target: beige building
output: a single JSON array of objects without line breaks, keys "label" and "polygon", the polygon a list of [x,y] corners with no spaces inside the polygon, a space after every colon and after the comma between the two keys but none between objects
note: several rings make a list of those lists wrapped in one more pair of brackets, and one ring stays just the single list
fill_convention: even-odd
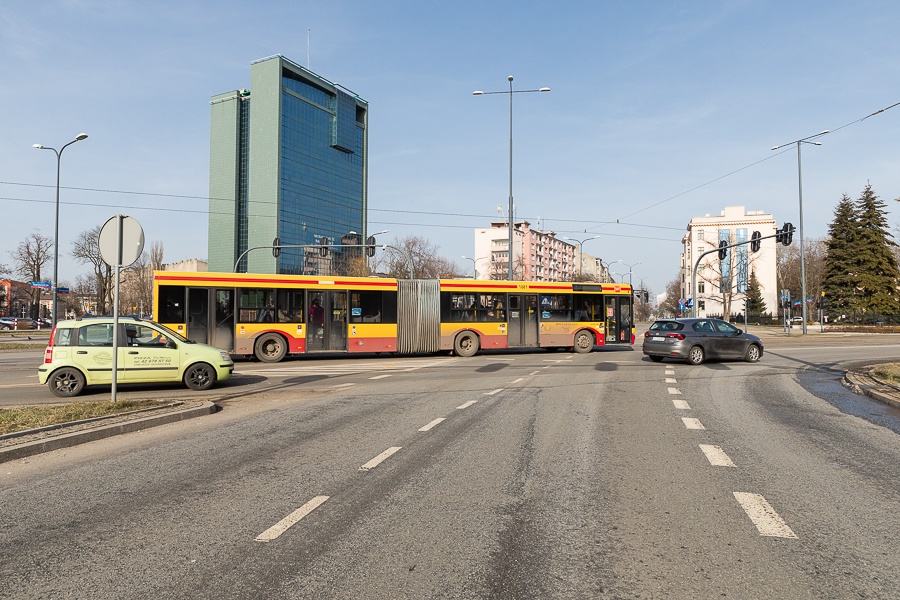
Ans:
[{"label": "beige building", "polygon": [[[706,215],[692,219],[682,240],[683,248],[681,259],[681,297],[686,300],[693,298],[699,316],[723,315],[727,306],[731,315],[743,312],[744,301],[751,273],[755,273],[760,286],[766,313],[777,314],[778,295],[776,261],[776,243],[774,238],[761,240],[759,252],[752,252],[749,243],[728,250],[726,258],[720,261],[717,251],[702,256],[704,252],[717,249],[721,240],[726,240],[729,244],[750,241],[755,231],[759,231],[761,237],[773,236],[776,231],[775,221],[772,215],[758,210],[746,212],[743,206],[726,207],[718,216]],[[691,288],[695,265],[697,269],[696,278],[696,299]]]},{"label": "beige building", "polygon": [[[531,228],[530,223],[525,221],[514,223],[512,257],[515,279],[523,281],[571,281],[576,273],[576,247],[556,237],[555,232],[545,232]],[[474,269],[479,279],[507,279],[508,269],[510,257],[509,247],[509,231],[507,222],[492,222],[490,228],[476,229],[474,237]]]}]

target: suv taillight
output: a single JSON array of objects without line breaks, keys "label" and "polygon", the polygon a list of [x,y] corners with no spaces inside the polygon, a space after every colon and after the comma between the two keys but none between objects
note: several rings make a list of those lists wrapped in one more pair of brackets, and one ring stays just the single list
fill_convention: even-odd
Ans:
[{"label": "suv taillight", "polygon": [[680,341],[685,339],[685,335],[678,333],[670,333],[665,335],[667,337],[676,339]]},{"label": "suv taillight", "polygon": [[47,348],[45,350],[44,364],[48,364],[52,362],[53,354],[53,349],[55,336],[56,326],[51,331],[51,332]]}]

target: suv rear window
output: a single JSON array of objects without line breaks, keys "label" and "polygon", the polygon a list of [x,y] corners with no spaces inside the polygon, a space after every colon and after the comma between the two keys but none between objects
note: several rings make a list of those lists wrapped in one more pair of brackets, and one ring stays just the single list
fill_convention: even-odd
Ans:
[{"label": "suv rear window", "polygon": [[650,330],[657,331],[678,331],[683,329],[684,324],[679,322],[673,321],[656,321],[650,326]]}]

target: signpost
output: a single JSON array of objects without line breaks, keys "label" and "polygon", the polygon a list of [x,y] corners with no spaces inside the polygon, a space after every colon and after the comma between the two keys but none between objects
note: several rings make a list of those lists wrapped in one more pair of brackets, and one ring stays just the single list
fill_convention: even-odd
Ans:
[{"label": "signpost", "polygon": [[99,235],[98,243],[102,259],[110,266],[114,267],[115,275],[113,318],[112,380],[111,394],[112,402],[116,401],[117,388],[118,350],[118,329],[120,274],[120,268],[129,266],[137,260],[143,251],[144,243],[143,231],[138,221],[131,217],[119,214],[109,219],[103,226]]}]

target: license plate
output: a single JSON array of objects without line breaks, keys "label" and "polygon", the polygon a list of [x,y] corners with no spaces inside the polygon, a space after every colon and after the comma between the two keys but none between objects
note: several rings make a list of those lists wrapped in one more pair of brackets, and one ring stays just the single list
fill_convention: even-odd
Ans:
[{"label": "license plate", "polygon": [[656,342],[661,342],[665,341],[665,338],[663,337],[655,336],[651,338],[651,341]]}]

